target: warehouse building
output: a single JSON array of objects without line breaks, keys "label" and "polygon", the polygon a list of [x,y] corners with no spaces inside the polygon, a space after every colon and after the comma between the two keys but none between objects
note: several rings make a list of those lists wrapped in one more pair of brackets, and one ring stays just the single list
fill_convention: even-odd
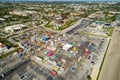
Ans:
[{"label": "warehouse building", "polygon": [[19,31],[20,31],[27,28],[28,27],[22,24],[18,24],[16,25],[5,27],[5,31],[9,33],[12,32],[13,33]]}]

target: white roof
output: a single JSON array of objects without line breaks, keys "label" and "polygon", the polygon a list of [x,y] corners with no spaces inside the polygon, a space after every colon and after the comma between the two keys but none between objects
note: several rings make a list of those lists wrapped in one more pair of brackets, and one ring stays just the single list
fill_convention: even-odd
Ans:
[{"label": "white roof", "polygon": [[36,11],[28,11],[26,10],[25,12],[30,14],[37,13]]},{"label": "white roof", "polygon": [[16,24],[18,25],[14,25],[6,27],[4,28],[10,28],[15,29],[26,26],[22,24]]},{"label": "white roof", "polygon": [[65,44],[63,47],[63,49],[67,51],[69,49],[73,47],[73,45],[69,44]]},{"label": "white roof", "polygon": [[0,18],[0,21],[4,21],[5,19],[4,18]]}]

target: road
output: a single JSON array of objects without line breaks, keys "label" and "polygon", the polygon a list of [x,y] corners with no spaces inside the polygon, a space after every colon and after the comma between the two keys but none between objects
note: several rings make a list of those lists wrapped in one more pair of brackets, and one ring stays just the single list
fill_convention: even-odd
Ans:
[{"label": "road", "polygon": [[119,70],[120,66],[120,53],[119,48],[120,50],[120,45],[119,40],[120,42],[120,36],[119,38],[120,34],[120,28],[118,31],[118,27],[117,29],[116,27],[113,33],[112,39],[109,47],[107,53],[105,60],[103,64],[103,66],[98,80],[120,80],[120,68]]},{"label": "road", "polygon": [[80,20],[75,23],[77,24],[75,24],[69,28],[66,29],[62,32],[66,32],[67,34],[71,34],[79,30],[79,29],[87,27],[91,22],[90,20],[84,19],[80,19]]}]

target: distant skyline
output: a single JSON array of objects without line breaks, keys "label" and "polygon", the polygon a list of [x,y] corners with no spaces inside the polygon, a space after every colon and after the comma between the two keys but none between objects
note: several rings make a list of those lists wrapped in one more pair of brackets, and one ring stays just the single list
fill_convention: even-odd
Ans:
[{"label": "distant skyline", "polygon": [[120,3],[120,0],[0,0],[1,1],[73,1],[71,2],[76,1],[97,1],[95,2],[100,1],[114,1],[118,2],[119,1]]}]

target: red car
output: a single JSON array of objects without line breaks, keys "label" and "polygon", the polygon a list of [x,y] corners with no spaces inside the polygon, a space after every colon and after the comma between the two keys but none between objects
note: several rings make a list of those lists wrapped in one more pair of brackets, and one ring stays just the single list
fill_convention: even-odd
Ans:
[{"label": "red car", "polygon": [[51,73],[49,74],[55,75],[53,76],[58,76],[57,72],[53,70],[49,72]]}]

